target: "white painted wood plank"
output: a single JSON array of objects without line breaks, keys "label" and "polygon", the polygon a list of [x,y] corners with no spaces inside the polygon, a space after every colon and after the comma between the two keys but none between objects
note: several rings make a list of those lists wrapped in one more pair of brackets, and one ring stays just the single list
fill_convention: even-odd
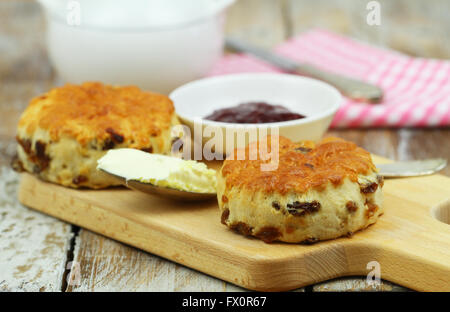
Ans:
[{"label": "white painted wood plank", "polygon": [[81,229],[76,239],[74,254],[75,255],[69,277],[70,283],[68,290],[77,292],[86,291],[212,291],[243,291],[243,289],[225,282],[153,255],[138,250],[86,230]]},{"label": "white painted wood plank", "polygon": [[18,203],[17,198],[18,174],[7,167],[0,167],[0,291],[57,291],[61,290],[66,257],[72,235],[71,226],[65,223],[31,210]]},{"label": "white painted wood plank", "polygon": [[372,284],[368,283],[365,277],[347,277],[345,278],[341,278],[317,284],[312,287],[312,290],[318,292],[333,292],[340,291],[338,292],[367,291],[383,291],[387,292],[396,291],[409,291],[405,288],[386,281],[381,280],[379,284]]}]

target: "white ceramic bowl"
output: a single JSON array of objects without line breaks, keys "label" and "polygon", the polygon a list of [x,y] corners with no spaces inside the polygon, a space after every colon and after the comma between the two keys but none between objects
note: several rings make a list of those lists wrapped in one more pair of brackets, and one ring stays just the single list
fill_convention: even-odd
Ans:
[{"label": "white ceramic bowl", "polygon": [[[328,128],[334,115],[338,109],[342,100],[342,96],[337,89],[323,82],[314,79],[288,74],[241,74],[220,76],[193,81],[182,86],[173,91],[170,96],[174,103],[176,111],[182,122],[190,127],[192,137],[201,127],[203,133],[207,126],[215,133],[219,130],[222,134],[223,142],[222,146],[216,146],[216,152],[228,154],[232,148],[245,146],[248,142],[248,134],[242,142],[235,140],[232,145],[227,141],[226,131],[246,132],[250,129],[256,129],[259,135],[265,135],[266,131],[270,133],[271,129],[277,128],[280,135],[288,138],[295,142],[302,140],[311,140],[316,141],[320,139]],[[234,106],[244,102],[261,101],[271,104],[284,106],[292,111],[306,116],[306,118],[282,122],[259,124],[238,124],[210,121],[202,118],[219,109]],[[202,135],[202,143],[204,144],[211,139],[211,136]]]},{"label": "white ceramic bowl", "polygon": [[124,85],[137,85],[144,89],[167,94],[175,88],[189,81],[203,77],[221,56],[223,48],[223,30],[226,8],[235,0],[113,0],[82,0],[72,1],[50,0],[39,0],[45,9],[47,20],[47,40],[49,57],[61,78],[66,82],[79,83],[96,80],[111,84]]}]

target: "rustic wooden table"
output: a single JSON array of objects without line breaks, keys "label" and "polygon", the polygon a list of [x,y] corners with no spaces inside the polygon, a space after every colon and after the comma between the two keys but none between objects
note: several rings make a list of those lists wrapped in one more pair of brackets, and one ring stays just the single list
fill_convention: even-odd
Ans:
[{"label": "rustic wooden table", "polygon": [[[23,0],[18,1],[7,0],[0,3],[0,224],[0,290],[19,291],[239,291],[243,289],[158,257],[138,250],[31,210],[19,204],[16,198],[18,175],[9,168],[9,161],[15,151],[14,139],[16,122],[29,99],[47,90],[59,82],[49,63],[45,48],[44,33],[45,25],[42,13],[36,2]],[[421,1],[380,1],[383,9],[382,25],[374,28],[365,23],[365,1],[255,0],[240,0],[230,9],[226,32],[266,47],[270,47],[299,32],[312,27],[320,26],[378,44],[392,47],[414,55],[450,58],[449,24],[445,13],[450,9],[450,2],[443,0],[433,0],[433,5],[424,7]],[[450,158],[450,133],[448,129],[398,129],[340,130],[329,131],[328,135],[339,136],[355,142],[372,152],[392,159],[403,160],[436,157]],[[406,289],[385,281],[377,286],[367,285],[365,277],[347,277],[324,282],[304,288],[298,291],[328,291],[365,290],[402,291]],[[450,176],[450,167],[442,172]]]}]

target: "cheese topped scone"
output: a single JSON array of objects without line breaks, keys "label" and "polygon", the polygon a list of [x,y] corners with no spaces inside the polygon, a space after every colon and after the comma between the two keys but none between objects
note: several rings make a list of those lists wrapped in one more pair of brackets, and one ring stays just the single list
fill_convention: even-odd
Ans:
[{"label": "cheese topped scone", "polygon": [[[374,223],[383,212],[382,195],[383,178],[377,174],[376,167],[372,162],[370,153],[350,142],[335,138],[328,138],[317,144],[310,141],[295,143],[281,136],[278,141],[279,152],[277,167],[273,170],[261,171],[261,165],[270,161],[261,159],[253,160],[237,160],[229,159],[225,160],[217,178],[217,191],[222,223],[241,234],[258,237],[266,242],[279,241],[296,243],[301,242],[314,242],[349,235]],[[258,150],[258,141],[248,145],[243,153],[248,156],[251,150]],[[272,140],[267,140],[270,149]]]},{"label": "cheese topped scone", "polygon": [[145,92],[134,86],[118,87],[106,85],[96,82],[88,82],[81,85],[66,84],[62,87],[52,89],[47,93],[33,99],[20,118],[16,137],[18,142],[16,167],[35,174],[44,180],[75,188],[80,187],[101,188],[118,184],[113,179],[96,170],[97,160],[110,149],[128,147],[152,153],[169,153],[171,148],[171,127],[179,123],[175,113],[173,103],[167,96],[149,92]]}]

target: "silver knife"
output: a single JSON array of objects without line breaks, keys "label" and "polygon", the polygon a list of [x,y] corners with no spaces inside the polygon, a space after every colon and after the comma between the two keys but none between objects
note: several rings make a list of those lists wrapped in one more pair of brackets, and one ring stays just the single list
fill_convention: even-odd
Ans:
[{"label": "silver knife", "polygon": [[388,178],[393,177],[407,177],[420,176],[432,174],[437,172],[445,168],[447,164],[447,159],[437,158],[438,159],[433,159],[410,161],[399,161],[391,163],[381,164],[375,164],[379,171],[378,174]]},{"label": "silver knife", "polygon": [[377,86],[358,80],[332,73],[324,71],[312,65],[304,63],[299,63],[273,53],[269,51],[252,45],[234,38],[226,38],[225,43],[227,48],[240,52],[251,54],[278,67],[287,72],[292,73],[296,73],[302,75],[306,75],[326,82],[336,87],[344,95],[355,100],[376,103],[380,102],[383,96],[383,90]]}]

